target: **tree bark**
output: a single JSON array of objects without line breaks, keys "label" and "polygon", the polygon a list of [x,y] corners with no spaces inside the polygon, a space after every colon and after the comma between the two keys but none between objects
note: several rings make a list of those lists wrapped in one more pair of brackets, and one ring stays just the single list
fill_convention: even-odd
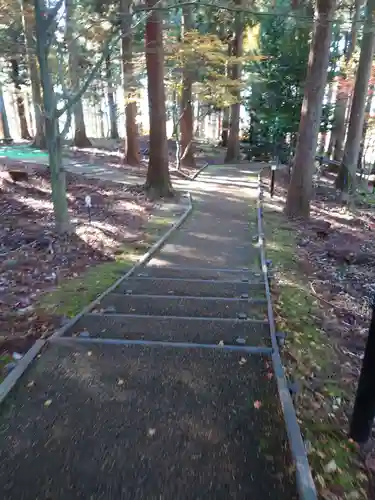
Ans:
[{"label": "tree bark", "polygon": [[12,136],[11,138],[8,120],[6,111],[5,106],[2,88],[0,85],[0,113],[1,125],[4,143],[8,144],[13,142]]},{"label": "tree bark", "polygon": [[[74,0],[65,0],[66,12],[66,40],[68,45],[69,61],[69,71],[71,83],[73,91],[77,91],[79,87],[79,82],[81,75],[81,69],[78,61],[79,53],[79,48],[74,31],[74,19],[75,13]],[[82,98],[78,98],[73,107],[75,129],[74,134],[73,144],[78,147],[82,148],[91,147],[92,143],[87,136],[86,131],[82,101]]]},{"label": "tree bark", "polygon": [[366,104],[365,111],[365,115],[363,127],[361,140],[360,149],[357,165],[359,170],[360,168],[361,170],[363,157],[365,156],[365,145],[368,128],[368,124],[370,116],[374,95],[374,91],[375,87],[373,83],[369,87]]},{"label": "tree bark", "polygon": [[[146,61],[148,85],[148,93],[150,130],[149,161],[146,182],[146,188],[152,197],[172,196],[172,188],[168,165],[168,149],[166,129],[166,112],[164,78],[164,60],[162,30],[162,21],[160,15],[160,11],[154,10],[148,18],[146,25]],[[147,7],[151,8],[156,4],[157,0],[147,0]]]},{"label": "tree bark", "polygon": [[17,109],[20,125],[21,134],[21,138],[27,140],[31,140],[31,136],[29,132],[28,127],[26,116],[25,105],[24,97],[22,93],[21,86],[19,70],[19,65],[17,59],[11,57],[10,61],[11,69],[11,78],[14,86],[16,99],[16,103]]},{"label": "tree bark", "polygon": [[68,205],[66,193],[66,176],[62,164],[62,158],[61,141],[58,126],[58,120],[56,116],[56,98],[51,77],[51,70],[49,66],[49,45],[48,34],[45,28],[45,6],[43,0],[35,0],[36,48],[40,71],[40,79],[43,90],[43,101],[45,113],[45,121],[46,139],[49,158],[49,169],[51,177],[52,198],[54,211],[56,229],[60,234],[71,233],[72,229],[69,218]]},{"label": "tree bark", "polygon": [[332,17],[334,12],[335,0],[317,0],[313,38],[311,44],[301,114],[294,165],[288,190],[285,211],[289,217],[308,217],[310,213],[310,205],[312,193],[312,180],[315,154],[322,110],[322,104],[327,76],[332,25]]},{"label": "tree bark", "polygon": [[112,74],[112,67],[110,55],[109,53],[105,61],[106,76],[107,88],[107,96],[109,112],[110,128],[110,139],[119,139],[119,136],[117,124],[117,109],[115,100],[114,95],[114,88]]},{"label": "tree bark", "polygon": [[336,181],[336,187],[345,193],[349,194],[353,194],[355,189],[357,164],[359,155],[364,122],[364,118],[367,90],[371,74],[372,62],[374,53],[375,33],[374,35],[375,19],[374,11],[375,9],[375,0],[368,0],[366,8],[366,17],[361,44],[361,49],[351,107],[348,130],[343,159],[340,168]]},{"label": "tree bark", "polygon": [[121,27],[122,35],[122,43],[121,41],[122,53],[123,87],[124,88],[125,106],[126,129],[125,146],[124,163],[131,165],[140,165],[138,131],[136,122],[137,112],[137,108],[135,98],[135,90],[133,78],[132,47],[132,43],[133,39],[131,31],[131,22],[132,16],[130,12],[131,0],[120,0]]},{"label": "tree bark", "polygon": [[36,147],[40,149],[46,149],[46,140],[44,128],[43,106],[42,102],[41,85],[35,53],[34,30],[35,26],[34,15],[34,9],[29,0],[23,0],[21,5],[22,9],[22,21],[24,30],[27,58],[31,84],[32,98],[34,110],[35,124],[35,134],[33,144]]},{"label": "tree bark", "polygon": [[350,87],[347,82],[347,78],[348,68],[354,52],[356,44],[358,28],[358,23],[360,15],[360,9],[363,3],[363,0],[355,0],[355,11],[352,23],[350,35],[349,35],[345,52],[345,59],[343,71],[342,70],[337,93],[336,105],[334,115],[334,125],[332,131],[331,146],[330,146],[333,151],[333,158],[337,161],[341,161],[343,157],[343,151],[346,128],[346,113],[350,100]]},{"label": "tree bark", "polygon": [[[180,108],[181,113],[180,128],[180,149],[181,155],[180,162],[180,166],[195,167],[195,163],[193,138],[193,129],[194,125],[193,118],[192,91],[193,78],[192,69],[189,65],[189,61],[186,61],[182,71],[182,86]],[[193,29],[193,19],[190,5],[183,7],[183,20],[182,41],[185,32]]]},{"label": "tree bark", "polygon": [[[236,102],[231,105],[231,114],[228,141],[227,154],[226,152],[225,162],[227,163],[240,160],[240,149],[239,136],[240,120],[241,98],[241,91],[239,89],[233,92]],[[243,28],[242,13],[237,13],[235,21],[235,30],[233,44],[233,56],[239,58],[242,56],[243,46]],[[238,61],[233,64],[232,71],[232,79],[240,83],[242,64]],[[235,2],[237,6],[241,6],[243,0],[236,0]]]}]

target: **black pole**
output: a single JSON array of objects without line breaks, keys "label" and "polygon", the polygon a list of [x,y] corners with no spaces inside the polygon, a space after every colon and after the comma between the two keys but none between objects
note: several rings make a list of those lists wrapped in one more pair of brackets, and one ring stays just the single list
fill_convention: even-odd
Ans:
[{"label": "black pole", "polygon": [[367,442],[370,436],[375,415],[375,304],[373,296],[372,301],[372,316],[360,375],[357,390],[353,412],[350,427],[349,435],[356,443],[363,443]]},{"label": "black pole", "polygon": [[275,170],[272,169],[271,172],[271,179],[270,192],[270,196],[273,197],[274,193],[275,176]]}]

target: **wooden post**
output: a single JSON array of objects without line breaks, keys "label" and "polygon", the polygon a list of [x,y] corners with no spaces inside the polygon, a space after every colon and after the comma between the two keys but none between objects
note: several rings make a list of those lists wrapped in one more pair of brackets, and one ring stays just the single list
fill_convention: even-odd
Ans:
[{"label": "wooden post", "polygon": [[369,439],[371,432],[375,415],[375,325],[375,303],[373,297],[372,302],[372,315],[365,352],[358,384],[353,413],[351,422],[349,435],[356,443],[365,443]]}]

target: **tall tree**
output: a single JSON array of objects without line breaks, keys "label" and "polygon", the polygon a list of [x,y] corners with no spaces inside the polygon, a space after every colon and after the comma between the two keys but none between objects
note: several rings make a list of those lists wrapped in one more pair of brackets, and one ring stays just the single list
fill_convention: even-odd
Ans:
[{"label": "tall tree", "polygon": [[117,110],[116,103],[114,95],[114,88],[111,56],[108,54],[105,61],[106,80],[107,86],[107,96],[109,113],[110,131],[110,139],[118,139],[119,137],[118,129],[117,124]]},{"label": "tall tree", "polygon": [[0,123],[2,130],[3,139],[5,143],[12,143],[13,141],[11,136],[10,133],[7,115],[5,105],[2,88],[1,84],[0,87]]},{"label": "tall tree", "polygon": [[[74,30],[75,22],[75,9],[74,0],[65,0],[66,12],[66,40],[68,47],[69,67],[69,71],[72,89],[75,91],[79,88],[81,76],[80,64],[79,63],[80,48],[78,42],[77,35]],[[73,144],[78,147],[83,148],[92,146],[91,142],[87,136],[82,103],[82,98],[78,98],[73,108],[74,118],[74,133]]]},{"label": "tall tree", "polygon": [[324,92],[327,76],[332,25],[332,18],[335,6],[335,0],[316,0],[316,11],[313,38],[311,43],[303,101],[302,105],[298,139],[291,179],[288,190],[285,211],[288,216],[308,217],[310,213],[310,206],[312,191],[312,181],[314,161],[321,115]]},{"label": "tall tree", "polygon": [[[239,138],[240,120],[241,98],[241,91],[239,86],[233,91],[236,101],[231,106],[231,112],[227,151],[225,159],[225,162],[235,161],[240,159],[240,149]],[[237,58],[232,67],[232,79],[236,81],[240,80],[242,65],[240,61],[243,49],[243,32],[244,28],[242,16],[242,13],[237,12],[235,16],[235,23],[233,45],[233,49],[232,53],[235,58]],[[235,0],[235,4],[240,7],[242,3],[242,0]]]},{"label": "tall tree", "polygon": [[54,8],[48,9],[43,0],[34,0],[35,6],[36,46],[40,72],[41,82],[43,89],[43,102],[45,114],[45,122],[46,140],[49,157],[49,167],[51,179],[52,195],[56,228],[58,232],[62,234],[71,232],[72,228],[70,223],[66,193],[66,176],[62,164],[61,138],[59,128],[56,97],[51,76],[50,59],[49,58],[53,35],[52,33],[55,26],[55,17],[62,2],[58,2]]},{"label": "tall tree", "polygon": [[368,0],[366,7],[366,17],[361,45],[361,49],[354,90],[350,114],[347,137],[345,145],[344,155],[336,182],[336,187],[344,192],[348,194],[354,193],[356,181],[356,172],[363,128],[367,91],[371,74],[374,51],[375,35],[374,31],[375,25],[375,0]]},{"label": "tall tree", "polygon": [[135,98],[135,90],[133,70],[132,51],[132,44],[133,36],[131,30],[131,23],[132,17],[131,10],[132,0],[120,0],[120,5],[121,27],[122,36],[121,41],[122,55],[123,82],[125,102],[126,133],[124,163],[131,165],[139,165],[140,161],[139,154],[138,131],[136,122],[137,108]]},{"label": "tall tree", "polygon": [[[192,69],[188,60],[185,61],[182,72],[182,83],[180,108],[181,112],[180,127],[180,150],[181,152],[180,165],[194,167],[195,165],[193,138],[193,111],[192,96],[193,74]],[[190,6],[183,6],[183,22],[182,39],[185,33],[193,29],[193,18],[191,8]]]},{"label": "tall tree", "polygon": [[17,58],[10,58],[11,72],[11,79],[14,86],[16,99],[16,103],[20,125],[21,135],[22,139],[30,140],[31,138],[28,128],[25,109],[25,102],[21,87],[22,79],[20,72],[19,64]]},{"label": "tall tree", "polygon": [[[146,61],[148,84],[149,117],[150,127],[149,161],[146,182],[146,188],[150,195],[156,197],[172,195],[172,188],[168,165],[168,149],[166,129],[166,112],[164,78],[164,59],[162,21],[159,10],[152,10],[146,22]],[[152,9],[158,0],[147,0],[147,8]]]},{"label": "tall tree", "polygon": [[356,45],[358,29],[358,23],[360,15],[360,10],[363,4],[364,0],[355,0],[354,13],[352,21],[350,33],[347,33],[343,65],[340,76],[333,122],[332,132],[330,142],[330,150],[333,151],[333,158],[338,161],[342,161],[346,127],[346,112],[350,102],[351,86],[348,82],[347,78],[351,62]]},{"label": "tall tree", "polygon": [[38,70],[36,55],[36,48],[34,39],[35,23],[34,8],[30,0],[22,0],[21,6],[22,10],[22,20],[25,37],[27,60],[29,68],[29,74],[30,78],[35,121],[35,133],[33,145],[41,149],[46,149],[46,140],[44,126],[43,109],[40,76]]}]

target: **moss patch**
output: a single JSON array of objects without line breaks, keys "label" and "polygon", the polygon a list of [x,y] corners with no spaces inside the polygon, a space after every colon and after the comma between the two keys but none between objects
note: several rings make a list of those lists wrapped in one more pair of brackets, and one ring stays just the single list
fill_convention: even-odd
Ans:
[{"label": "moss patch", "polygon": [[[340,386],[340,380],[335,378],[335,374],[339,373],[340,362],[330,339],[321,328],[321,314],[318,303],[310,290],[306,275],[301,268],[297,254],[296,235],[282,215],[265,206],[264,211],[264,228],[266,236],[266,250],[267,258],[272,260],[277,284],[274,290],[274,307],[277,317],[277,328],[288,333],[285,355],[285,365],[298,380],[302,381],[302,393],[297,405],[305,440],[310,443],[309,459],[317,486],[322,492],[331,491],[338,495],[337,498],[367,498],[366,486],[367,480],[366,476],[356,464],[357,456],[356,446],[348,441],[344,428],[335,414],[334,401],[343,401],[346,397],[345,387]],[[324,384],[316,391],[311,384],[311,379],[317,374]]]},{"label": "moss patch", "polygon": [[118,279],[121,274],[125,274],[139,259],[176,221],[178,217],[159,215],[156,213],[150,217],[145,229],[145,233],[142,241],[124,245],[119,249],[116,252],[114,261],[99,264],[89,269],[76,278],[64,280],[55,290],[44,295],[39,302],[39,308],[51,314],[71,318],[76,315],[86,306],[102,293]]}]

